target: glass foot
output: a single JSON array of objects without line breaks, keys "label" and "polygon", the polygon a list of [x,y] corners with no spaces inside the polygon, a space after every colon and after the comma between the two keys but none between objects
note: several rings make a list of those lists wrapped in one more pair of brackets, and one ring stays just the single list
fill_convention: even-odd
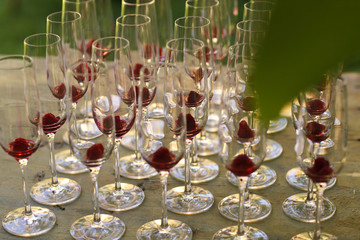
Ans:
[{"label": "glass foot", "polygon": [[191,189],[192,190],[191,194],[184,194],[185,188],[184,186],[180,186],[169,190],[167,193],[167,200],[166,202],[168,210],[175,213],[187,215],[191,215],[207,211],[214,203],[214,197],[209,191],[204,189],[197,186],[192,186]]},{"label": "glass foot", "polygon": [[[275,170],[265,165],[261,165],[258,170],[250,175],[248,188],[251,190],[257,189],[261,189],[266,188],[272,185],[276,182],[277,176]],[[226,176],[229,182],[234,185],[238,187],[238,180],[236,176],[232,173],[229,171],[227,171]]]},{"label": "glass foot", "polygon": [[[219,166],[214,162],[210,160],[206,159],[199,159],[199,161],[197,165],[190,165],[191,183],[202,183],[210,181],[217,177],[219,173]],[[181,160],[170,172],[171,176],[178,180],[185,182],[185,160]]]},{"label": "glass foot", "polygon": [[[300,169],[302,168],[296,167],[298,168],[293,168],[288,171],[286,175],[286,181],[292,186],[298,189],[305,191],[307,191],[308,185],[308,178],[305,173]],[[336,182],[336,176],[329,181],[329,182],[326,187],[326,189],[328,189],[334,186]],[[314,190],[316,190],[315,187]]]},{"label": "glass foot", "polygon": [[[304,232],[292,237],[291,240],[312,240],[314,235],[313,232]],[[321,237],[317,239],[320,240],[337,240],[340,239],[335,236],[327,233],[323,233],[323,231],[320,236]]]},{"label": "glass foot", "polygon": [[271,120],[269,126],[267,133],[270,134],[274,133],[279,132],[285,129],[287,125],[287,119],[284,117],[282,117],[275,120]]},{"label": "glass foot", "polygon": [[197,144],[197,152],[198,156],[207,156],[214,155],[218,153],[220,148],[219,144],[219,138],[217,134],[207,133],[205,138],[198,137],[196,140]]},{"label": "glass foot", "polygon": [[219,116],[213,113],[212,113],[208,115],[208,119],[206,125],[205,130],[209,132],[217,132],[219,127],[219,123],[220,121]]},{"label": "glass foot", "polygon": [[235,240],[239,239],[244,240],[267,240],[269,239],[267,235],[262,231],[256,228],[248,226],[245,226],[245,236],[238,237],[237,233],[238,229],[238,226],[230,226],[232,227],[227,227],[222,229],[215,233],[213,237],[211,238],[214,240]]},{"label": "glass foot", "polygon": [[125,231],[125,224],[118,218],[110,215],[104,214],[100,214],[101,221],[98,223],[94,223],[93,218],[94,220],[94,215],[88,215],[81,218],[75,221],[72,225],[70,229],[70,233],[73,238],[81,240],[86,239],[95,239],[110,240],[117,239],[121,238]]},{"label": "glass foot", "polygon": [[188,240],[192,239],[192,231],[190,227],[184,223],[176,220],[169,219],[168,222],[168,227],[166,228],[162,228],[161,225],[161,220],[154,220],[143,225],[137,230],[137,234],[136,235],[138,240],[153,239],[160,239],[158,240],[167,239],[171,239]]},{"label": "glass foot", "polygon": [[125,135],[121,140],[121,145],[126,148],[130,150],[135,151],[135,141],[134,132],[131,132],[131,131]]},{"label": "glass foot", "polygon": [[282,146],[277,142],[273,140],[269,139],[267,139],[266,154],[264,161],[269,161],[277,158],[282,154],[283,150]]},{"label": "glass foot", "polygon": [[[271,203],[267,200],[258,195],[254,194],[250,194],[248,199],[244,202],[244,212],[245,222],[254,222],[259,221],[269,216],[272,210]],[[227,197],[220,201],[218,208],[221,214],[225,217],[229,219],[234,221],[238,221],[239,203],[239,194],[234,194]]]},{"label": "glass foot", "polygon": [[53,206],[58,205],[66,204],[72,202],[77,199],[80,195],[81,191],[81,187],[76,181],[66,178],[58,178],[58,183],[56,187],[52,186],[52,179],[46,179],[34,184],[30,191],[30,195],[33,200],[41,204]]},{"label": "glass foot", "polygon": [[87,167],[83,164],[82,165],[81,161],[74,157],[70,152],[70,150],[64,150],[55,154],[56,168],[57,172],[59,172],[65,174],[77,174],[84,173],[89,171]]},{"label": "glass foot", "polygon": [[[308,193],[299,193],[301,194],[296,194],[289,197],[284,201],[282,207],[285,214],[291,218],[302,222],[313,223],[315,222],[316,210],[315,202],[316,200],[316,195],[314,195],[314,199],[313,204],[306,204],[305,201]],[[321,222],[330,218],[334,215],[336,211],[336,207],[331,201],[326,198],[323,198],[322,208],[321,215]]]},{"label": "glass foot", "polygon": [[120,161],[119,168],[121,176],[131,179],[144,179],[152,177],[156,175],[157,175],[157,171],[148,164],[143,160],[137,161],[135,161],[135,154],[133,154],[120,158]]},{"label": "glass foot", "polygon": [[48,209],[41,207],[35,206],[31,207],[32,213],[30,216],[25,216],[24,212],[25,208],[24,207],[16,209],[8,213],[2,220],[2,224],[5,230],[9,233],[17,236],[24,237],[31,237],[41,235],[51,230],[54,226],[56,222],[56,217],[54,213]]},{"label": "glass foot", "polygon": [[124,211],[136,208],[144,201],[145,195],[141,188],[134,185],[125,183],[121,183],[121,191],[115,194],[115,183],[109,184],[104,186],[99,189],[99,206],[103,209],[110,211]]}]

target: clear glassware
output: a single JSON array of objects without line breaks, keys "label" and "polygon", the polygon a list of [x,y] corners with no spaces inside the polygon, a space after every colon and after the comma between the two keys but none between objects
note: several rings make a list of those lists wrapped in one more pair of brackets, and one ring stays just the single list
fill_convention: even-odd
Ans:
[{"label": "clear glassware", "polygon": [[[322,232],[320,225],[322,209],[321,204],[323,198],[323,194],[326,188],[327,182],[341,171],[346,160],[347,146],[348,121],[347,112],[347,97],[346,84],[343,83],[336,86],[336,100],[331,108],[335,110],[331,113],[339,121],[336,125],[333,121],[327,119],[316,118],[312,115],[307,113],[304,114],[303,132],[307,138],[303,142],[303,147],[298,151],[301,151],[303,157],[298,160],[300,167],[313,182],[316,188],[317,195],[316,204],[316,210],[315,230],[298,234],[290,239],[307,239],[311,240],[324,239],[337,239],[339,238],[329,233]],[[333,142],[333,146],[323,149],[319,147],[320,140],[326,137],[330,137]],[[320,132],[317,132],[318,128],[314,129],[313,127],[318,127],[323,126]]]},{"label": "clear glassware", "polygon": [[[114,163],[115,175],[115,183],[107,184],[99,189],[99,204],[101,208],[110,211],[123,211],[132,209],[137,207],[143,202],[145,195],[141,188],[135,185],[127,183],[121,183],[120,178],[120,155],[121,138],[131,129],[134,124],[136,116],[136,106],[135,97],[138,92],[138,86],[134,86],[134,83],[128,73],[131,64],[130,53],[130,48],[128,40],[118,37],[106,37],[95,40],[92,49],[93,50],[92,61],[99,66],[99,70],[102,74],[97,77],[96,81],[100,78],[107,78],[106,81],[109,85],[108,86],[112,101],[115,121],[115,145],[114,149],[115,157]],[[102,125],[95,113],[95,121],[98,126]]]},{"label": "clear glassware", "polygon": [[265,157],[266,151],[266,134],[268,123],[264,122],[258,118],[258,116],[250,112],[239,109],[239,112],[229,115],[229,121],[227,125],[221,125],[219,130],[222,148],[219,155],[226,168],[236,175],[238,179],[239,192],[238,199],[238,225],[224,228],[215,233],[212,239],[268,239],[267,235],[262,231],[256,228],[248,226],[245,226],[245,208],[246,190],[250,174],[255,171],[262,163]]},{"label": "clear glassware", "polygon": [[[78,123],[77,116],[83,114],[80,108],[68,108],[68,124],[69,144],[75,156],[83,162],[89,169],[91,179],[93,187],[93,194],[92,198],[94,205],[93,209],[94,213],[80,218],[73,223],[70,229],[71,236],[75,239],[119,239],[125,233],[125,224],[117,217],[107,214],[100,214],[98,194],[98,177],[102,164],[107,161],[113,150],[115,143],[115,123],[112,99],[109,87],[110,83],[108,82],[107,73],[102,67],[95,62],[88,63],[89,68],[95,70],[90,73],[92,78],[90,91],[92,104],[92,114],[96,120],[97,126],[103,134],[96,138],[88,138],[88,135],[81,128],[81,124]],[[75,95],[70,87],[69,102],[73,102],[71,98]],[[69,69],[68,75],[73,74],[73,70]],[[78,100],[81,101],[86,101],[85,97]]]},{"label": "clear glassware", "polygon": [[[142,67],[146,64],[156,64],[155,46],[151,26],[151,20],[148,16],[139,14],[131,14],[127,15],[124,15],[116,19],[116,35],[127,39],[130,44],[130,53],[132,64],[129,68],[131,68],[130,74],[135,84],[139,84],[141,67]],[[135,142],[135,153],[124,157],[120,158],[120,174],[125,177],[133,179],[142,179],[151,177],[157,174],[156,170],[151,167],[141,158],[137,144],[137,128],[134,128],[135,134],[134,138]],[[147,111],[149,105],[155,96],[155,92],[149,92],[148,98],[143,100],[143,111]],[[123,138],[122,144],[133,140],[127,138],[128,135]],[[151,82],[158,80],[155,78],[148,78]]]},{"label": "clear glassware", "polygon": [[40,106],[39,94],[36,79],[34,66],[31,58],[23,55],[12,55],[0,57],[0,80],[3,91],[0,98],[0,112],[2,116],[2,120],[0,126],[0,145],[7,154],[15,158],[20,165],[22,178],[22,184],[24,195],[24,207],[13,210],[5,215],[2,220],[2,225],[7,232],[14,235],[22,237],[29,237],[41,235],[51,230],[54,226],[56,221],[56,217],[54,213],[48,209],[43,207],[31,206],[27,178],[27,166],[29,158],[39,147],[41,139],[41,122],[39,118]]},{"label": "clear glassware", "polygon": [[[208,73],[209,82],[213,81],[214,76],[212,72],[214,68],[214,56],[212,53],[211,49],[213,49],[212,44],[211,38],[209,34],[210,30],[210,21],[206,18],[198,16],[189,16],[180,18],[175,21],[175,37],[180,38],[185,37],[198,39],[204,42],[206,51],[206,62]],[[197,153],[192,160],[191,165],[190,171],[192,183],[199,183],[211,181],[213,179],[218,175],[219,171],[219,167],[215,162],[208,159],[198,157]],[[197,149],[201,149],[200,151],[207,149],[211,149],[211,151],[218,151],[219,146],[217,142],[209,140],[207,141],[198,141],[197,135],[194,139],[195,144],[197,145]],[[184,182],[185,178],[185,165],[183,160],[182,162],[173,168],[170,173],[173,177]],[[210,99],[212,94],[210,91],[209,97]]]},{"label": "clear glassware", "polygon": [[275,6],[274,2],[270,1],[257,1],[251,0],[253,1],[245,2],[244,7],[243,20],[260,20],[264,21],[269,22],[271,18],[273,9],[275,8]]},{"label": "clear glassware", "polygon": [[[63,50],[65,63],[65,68],[73,64],[79,60],[83,58],[84,52],[84,46],[78,45],[84,42],[84,34],[82,30],[81,19],[81,13],[70,11],[59,12],[55,12],[47,16],[46,27],[46,32],[59,35],[62,41]],[[82,173],[88,171],[87,167],[83,164],[71,154],[69,153],[69,149],[67,149],[55,154],[56,170],[61,173],[70,174],[77,174]]]},{"label": "clear glassware", "polygon": [[45,179],[33,185],[30,191],[30,196],[37,202],[46,205],[59,205],[69,203],[77,199],[80,195],[81,191],[81,187],[76,181],[66,178],[58,177],[56,169],[56,165],[54,155],[54,141],[56,133],[66,120],[66,81],[63,51],[60,37],[54,34],[40,33],[25,38],[24,43],[24,53],[32,58],[34,66],[37,72],[37,82],[40,95],[41,111],[38,117],[42,119],[42,130],[47,137],[50,154],[49,161],[51,172],[51,178]]},{"label": "clear glassware", "polygon": [[[186,148],[185,140],[187,132],[186,129],[187,120],[185,107],[186,99],[183,87],[182,77],[175,69],[178,67],[174,65],[167,65],[167,80],[164,85],[163,94],[165,111],[164,118],[150,118],[144,115],[141,107],[143,100],[138,100],[140,109],[139,112],[141,116],[138,119],[137,125],[139,129],[139,142],[141,155],[148,163],[158,171],[162,188],[162,195],[161,199],[162,211],[162,215],[161,219],[154,220],[146,223],[137,230],[137,239],[192,239],[192,231],[190,227],[184,223],[178,220],[168,219],[167,214],[167,180],[170,169],[176,165],[185,154]],[[146,82],[142,81],[141,86],[142,92],[146,87]],[[138,95],[142,98],[143,93]]]},{"label": "clear glassware", "polygon": [[191,185],[191,176],[190,172],[191,160],[196,154],[196,146],[193,142],[193,138],[202,131],[206,124],[208,110],[208,84],[207,69],[205,59],[204,43],[198,39],[190,38],[177,38],[169,41],[167,44],[166,64],[176,65],[176,68],[172,68],[172,74],[183,78],[184,86],[184,98],[186,109],[187,133],[185,163],[185,186],[176,187],[168,191],[167,204],[169,210],[176,213],[189,215],[203,212],[209,209],[214,204],[214,197],[209,191],[197,186]]}]

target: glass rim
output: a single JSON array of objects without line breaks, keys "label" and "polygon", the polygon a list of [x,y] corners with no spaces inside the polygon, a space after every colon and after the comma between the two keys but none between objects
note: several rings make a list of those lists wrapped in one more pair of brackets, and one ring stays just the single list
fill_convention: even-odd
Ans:
[{"label": "glass rim", "polygon": [[[122,49],[129,48],[130,44],[128,40],[126,38],[114,36],[109,36],[107,37],[99,38],[95,40],[92,44],[92,48],[97,50],[100,51],[108,51],[106,52],[120,50]],[[104,50],[103,48],[99,47],[96,46],[96,44],[104,40],[109,40],[107,39],[120,40],[120,42],[125,42],[125,45],[120,44],[120,46],[118,47],[107,48]]]},{"label": "glass rim", "polygon": [[189,3],[195,2],[195,0],[186,0],[186,6],[188,6],[192,8],[197,8],[201,9],[210,8],[217,6],[219,6],[219,1],[215,0],[213,0],[214,4],[205,6],[195,6]]},{"label": "glass rim", "polygon": [[169,40],[166,44],[166,49],[177,52],[182,51],[189,52],[191,51],[192,53],[195,49],[193,49],[191,50],[178,49],[176,48],[170,47],[170,44],[174,43],[172,42],[183,41],[187,41],[192,40],[190,41],[199,43],[200,46],[196,48],[197,49],[204,49],[205,45],[204,42],[198,39],[192,38],[176,38]]},{"label": "glass rim", "polygon": [[[175,20],[175,25],[180,27],[183,28],[193,29],[196,28],[202,28],[208,26],[210,26],[210,20],[208,18],[200,16],[184,16],[186,17],[181,17]],[[204,21],[205,21],[203,25],[199,26],[189,26],[181,25],[180,26],[179,21],[184,20],[186,19],[200,19]]]},{"label": "glass rim", "polygon": [[[0,70],[19,70],[27,68],[32,66],[33,65],[33,61],[31,57],[27,55],[22,55],[18,54],[20,55],[9,55],[0,57]],[[23,60],[21,61],[27,63],[20,67],[1,67],[1,62],[4,61],[8,60],[9,59],[14,59]]]},{"label": "glass rim", "polygon": [[155,2],[155,0],[149,0],[148,2],[140,3],[135,3],[127,2],[126,0],[122,0],[122,4],[132,6],[138,6],[147,5],[154,4]]},{"label": "glass rim", "polygon": [[[144,25],[152,23],[151,22],[151,18],[149,16],[141,14],[126,14],[121,16],[116,19],[116,25],[129,26],[140,26]],[[141,23],[124,23],[119,20],[124,19],[127,17],[142,17],[142,18],[147,20]]]},{"label": "glass rim", "polygon": [[274,7],[275,4],[273,2],[269,1],[263,1],[265,0],[259,1],[252,1],[254,0],[247,2],[243,5],[244,7],[244,9],[246,9],[250,11],[265,12],[273,10],[271,9],[273,8],[267,9],[254,9],[249,7],[250,4],[254,4],[265,3],[271,6],[272,7]]},{"label": "glass rim", "polygon": [[268,26],[268,23],[266,21],[260,20],[243,20],[239,22],[236,25],[236,29],[248,32],[262,32],[262,30],[250,30],[243,27],[240,26],[243,25],[246,23],[252,23],[250,22],[265,24],[263,25]]},{"label": "glass rim", "polygon": [[238,50],[235,54],[235,49],[239,49],[243,47],[244,46],[260,46],[259,44],[253,43],[245,43],[241,42],[243,43],[236,43],[230,46],[229,45],[228,52],[230,57],[230,55],[233,56],[239,56],[243,54],[239,52],[243,52],[243,50],[239,51]]},{"label": "glass rim", "polygon": [[[39,33],[28,36],[24,40],[24,44],[25,46],[34,47],[44,47],[49,46],[60,43],[61,41],[61,39],[59,35],[51,33]],[[35,38],[39,37],[43,37],[45,36],[50,36],[55,38],[55,41],[52,41],[46,44],[39,44],[29,43],[29,40]]]},{"label": "glass rim", "polygon": [[65,11],[64,13],[67,14],[73,14],[75,16],[74,19],[64,21],[60,20],[56,20],[52,19],[52,17],[60,15],[61,17],[63,13],[63,12],[61,11],[57,11],[59,12],[54,12],[48,15],[46,19],[47,19],[47,21],[55,23],[66,23],[73,22],[77,20],[80,20],[82,16],[81,15],[79,12],[73,11]]},{"label": "glass rim", "polygon": [[63,0],[64,3],[78,4],[82,4],[90,2],[95,2],[95,0]]}]

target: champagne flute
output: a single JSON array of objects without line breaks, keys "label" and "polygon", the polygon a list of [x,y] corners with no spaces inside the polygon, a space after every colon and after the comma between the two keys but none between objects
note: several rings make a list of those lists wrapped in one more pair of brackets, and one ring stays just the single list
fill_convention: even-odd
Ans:
[{"label": "champagne flute", "polygon": [[[132,64],[128,71],[133,82],[134,80],[134,85],[139,85],[140,69],[146,64],[157,64],[154,47],[154,41],[151,29],[151,20],[148,16],[139,14],[130,14],[128,15],[124,15],[116,19],[116,36],[119,36],[129,40],[130,46],[130,53]],[[137,144],[135,144],[135,153],[131,155],[125,156],[120,159],[120,172],[122,176],[133,179],[142,179],[151,177],[157,174],[156,170],[151,167],[140,156]],[[149,105],[152,101],[155,95],[156,91],[148,91],[147,97],[143,99],[143,111],[147,111]],[[131,98],[125,94],[124,96],[130,101],[135,101],[133,94]],[[149,76],[148,81],[150,82],[158,80]],[[122,143],[133,140],[126,139],[126,135],[122,141]],[[137,142],[137,127],[135,130],[135,142]],[[153,73],[152,69],[149,69],[148,75]]]},{"label": "champagne flute", "polygon": [[31,197],[36,201],[45,205],[57,205],[69,203],[77,199],[80,195],[81,191],[81,187],[76,181],[66,178],[58,177],[56,169],[56,165],[54,155],[54,144],[55,134],[66,121],[66,104],[65,100],[66,92],[66,82],[63,52],[60,36],[54,34],[40,33],[25,38],[24,43],[24,53],[33,58],[34,62],[34,66],[37,72],[37,79],[40,95],[41,111],[38,117],[42,119],[42,130],[47,136],[50,154],[49,163],[51,171],[51,178],[45,179],[33,185],[30,191]]},{"label": "champagne flute", "polygon": [[[146,161],[159,172],[160,181],[162,186],[162,196],[161,200],[162,210],[162,215],[161,219],[150,221],[141,226],[137,231],[137,239],[192,239],[192,231],[190,227],[184,223],[177,220],[168,219],[167,214],[167,199],[166,195],[167,191],[167,180],[170,169],[176,165],[185,153],[186,125],[186,117],[184,93],[182,80],[182,76],[175,73],[179,71],[172,71],[177,67],[174,65],[167,65],[167,80],[164,85],[163,94],[165,113],[163,119],[156,118],[156,119],[140,116],[137,123],[139,130],[139,142],[141,154]],[[143,101],[140,99],[138,104],[140,108],[138,112],[142,115],[143,113],[141,106]],[[145,81],[141,81],[141,90],[145,89]],[[162,120],[162,124],[155,125],[153,121],[159,122],[160,119]],[[142,98],[143,94],[140,93],[138,97]],[[141,72],[144,73],[144,67]],[[163,134],[156,134],[160,132]]]},{"label": "champagne flute", "polygon": [[273,9],[275,8],[275,3],[271,1],[258,1],[252,0],[250,1],[245,3],[244,6],[243,20],[260,20],[264,21],[269,22],[271,18]]},{"label": "champagne flute", "polygon": [[[128,94],[133,96],[137,93],[130,78],[126,74],[131,63],[130,54],[129,43],[126,39],[118,37],[104,37],[93,42],[93,48],[92,61],[98,66],[101,74],[95,81],[105,81],[103,80],[97,80],[101,77],[106,78],[111,96],[113,107],[115,122],[115,145],[114,149],[115,157],[115,182],[104,186],[99,189],[99,204],[101,208],[110,211],[120,211],[129,210],[138,207],[143,201],[145,197],[144,192],[136,185],[120,182],[120,173],[119,168],[121,139],[131,128],[135,122],[136,110],[136,105],[135,101],[127,101],[123,94],[119,94],[117,86],[122,86],[127,85],[130,90]],[[98,119],[96,114],[95,122],[100,127],[102,118]]]},{"label": "champagne flute", "polygon": [[40,104],[34,66],[31,58],[23,55],[12,55],[0,57],[0,80],[3,92],[0,98],[0,112],[2,116],[2,120],[0,126],[0,145],[7,154],[15,158],[20,165],[22,178],[22,184],[24,195],[24,207],[16,209],[6,214],[2,220],[2,224],[5,230],[11,234],[22,237],[29,237],[41,235],[51,230],[54,226],[56,222],[56,217],[54,213],[47,208],[31,206],[27,178],[27,166],[29,158],[39,147],[41,139],[41,121],[39,118]]},{"label": "champagne flute", "polygon": [[[84,34],[82,30],[81,21],[81,17],[80,13],[71,11],[55,12],[47,16],[46,32],[59,35],[61,37],[65,62],[65,68],[73,64],[79,60],[83,58],[84,51],[80,49],[84,49],[84,45],[79,47],[79,44],[84,43]],[[88,171],[85,165],[84,165],[70,153],[70,148],[62,151],[55,154],[56,170],[61,173],[70,174],[75,174],[82,173]]]},{"label": "champagne flute", "polygon": [[[92,114],[97,121],[97,126],[103,134],[96,138],[88,138],[87,132],[82,131],[80,123],[78,125],[77,115],[82,114],[80,108],[68,108],[68,120],[69,142],[71,148],[75,156],[79,159],[89,168],[93,189],[93,195],[92,197],[94,205],[93,209],[95,213],[80,218],[73,223],[70,229],[71,236],[76,239],[119,239],[125,233],[125,224],[118,218],[108,214],[100,214],[98,195],[98,177],[101,167],[111,154],[114,147],[115,132],[114,128],[115,124],[112,99],[109,89],[109,84],[107,76],[108,73],[103,71],[105,69],[95,62],[89,63],[90,67],[95,69],[96,75],[96,80],[91,81],[91,88]],[[70,93],[69,100],[70,102],[73,93]],[[69,69],[69,76],[73,71]],[[83,98],[78,101],[87,101]]]}]

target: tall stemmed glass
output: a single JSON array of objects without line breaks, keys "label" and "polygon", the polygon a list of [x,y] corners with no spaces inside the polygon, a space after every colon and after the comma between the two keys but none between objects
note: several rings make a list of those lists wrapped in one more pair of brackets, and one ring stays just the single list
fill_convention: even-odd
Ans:
[{"label": "tall stemmed glass", "polygon": [[2,220],[2,224],[5,230],[14,235],[22,237],[29,237],[41,235],[49,231],[54,227],[56,220],[55,214],[47,208],[30,206],[30,200],[27,179],[27,166],[29,158],[39,147],[41,139],[41,122],[39,118],[40,107],[39,96],[33,63],[31,57],[20,55],[12,55],[0,57],[0,79],[2,91],[0,99],[0,111],[2,118],[0,126],[0,144],[6,153],[16,159],[20,166],[22,177],[22,184],[24,195],[24,207],[16,209],[6,214]]},{"label": "tall stemmed glass", "polygon": [[204,44],[202,41],[192,38],[178,38],[169,41],[166,48],[167,52],[166,63],[177,66],[172,69],[172,74],[183,78],[186,110],[187,133],[185,163],[185,186],[176,187],[168,191],[167,204],[169,210],[176,213],[190,215],[206,211],[213,205],[214,199],[213,195],[207,190],[200,187],[191,185],[190,163],[192,158],[196,156],[196,146],[193,142],[193,138],[202,131],[206,124],[207,119],[209,95],[208,88],[207,66],[206,66]]},{"label": "tall stemmed glass", "polygon": [[49,205],[56,205],[70,203],[79,197],[81,192],[81,187],[77,182],[67,178],[59,178],[57,174],[54,153],[54,141],[56,133],[66,120],[66,104],[65,100],[66,92],[66,83],[63,53],[60,36],[53,34],[40,33],[25,38],[24,43],[24,53],[34,59],[34,66],[37,72],[37,80],[40,96],[41,110],[38,117],[42,119],[42,130],[47,136],[50,153],[49,163],[52,177],[41,181],[37,183],[31,188],[30,193],[31,197],[36,201],[42,204]]},{"label": "tall stemmed glass", "polygon": [[222,149],[219,154],[226,168],[237,176],[239,189],[238,225],[233,226],[221,229],[211,239],[268,239],[267,235],[261,230],[249,226],[245,226],[244,204],[246,196],[246,190],[250,174],[255,171],[262,163],[265,157],[266,151],[266,133],[268,124],[260,119],[252,113],[238,109],[238,111],[229,116],[229,121],[227,125],[221,125],[219,129]]},{"label": "tall stemmed glass", "polygon": [[[126,38],[130,44],[130,53],[132,64],[128,66],[130,76],[135,85],[139,85],[140,73],[140,69],[146,64],[156,64],[156,57],[154,47],[154,41],[151,29],[151,20],[148,16],[139,14],[129,14],[117,18],[116,23],[116,36]],[[133,179],[141,179],[148,178],[157,174],[156,170],[151,167],[140,156],[137,143],[135,145],[135,154],[123,157],[120,160],[120,174],[125,177]],[[143,106],[142,111],[147,111],[147,107],[152,101],[155,95],[156,91],[144,91]],[[148,72],[149,77],[148,79],[149,83],[157,79],[150,77],[153,71],[150,68]],[[137,128],[135,128],[135,144],[137,141]],[[121,143],[128,141],[125,137]],[[128,93],[126,98],[130,98]]]},{"label": "tall stemmed glass", "polygon": [[[69,108],[68,115],[69,144],[75,156],[83,162],[90,170],[90,175],[93,186],[93,195],[92,197],[94,205],[93,209],[94,213],[80,218],[73,223],[70,229],[70,233],[74,239],[118,239],[125,233],[125,224],[118,218],[108,214],[100,214],[98,195],[98,177],[102,164],[108,159],[112,152],[114,146],[115,132],[115,125],[112,100],[109,89],[109,84],[107,76],[107,72],[103,71],[103,68],[94,62],[91,67],[95,69],[96,74],[96,81],[91,81],[91,88],[92,114],[97,123],[97,126],[103,134],[96,138],[89,139],[86,133],[85,134],[77,120],[77,115],[81,114],[81,109],[78,108],[74,109]],[[69,98],[71,99],[73,93],[70,93]],[[87,100],[83,98],[78,101],[84,101]],[[70,74],[72,74],[72,70],[69,70]]]},{"label": "tall stemmed glass", "polygon": [[[316,206],[316,214],[315,229],[314,231],[301,233],[291,238],[292,239],[307,239],[311,240],[326,239],[339,239],[335,236],[321,231],[320,223],[322,211],[321,203],[326,186],[330,179],[340,172],[346,159],[347,145],[347,133],[348,129],[347,124],[347,101],[346,84],[338,85],[339,89],[337,92],[336,100],[334,108],[334,114],[339,121],[336,125],[335,123],[327,120],[319,119],[315,120],[311,114],[307,113],[304,114],[304,121],[303,131],[307,139],[302,143],[304,143],[300,151],[302,152],[302,158],[298,159],[299,165],[306,174],[313,182],[316,188],[317,193]],[[325,140],[329,136],[333,143],[333,146],[321,149],[318,145],[321,139]],[[321,126],[321,129],[317,128]]]},{"label": "tall stemmed glass", "polygon": [[[183,87],[183,77],[177,69],[177,65],[167,64],[166,80],[163,91],[163,95],[165,111],[164,118],[156,119],[146,117],[141,110],[142,100],[139,100],[139,114],[141,115],[138,119],[137,125],[139,129],[139,143],[141,155],[148,163],[158,171],[162,188],[162,196],[161,200],[162,210],[162,215],[161,219],[151,221],[141,226],[137,231],[137,239],[192,239],[192,231],[190,227],[184,223],[177,220],[168,219],[167,214],[167,179],[171,168],[174,167],[185,154],[186,124],[187,124],[185,107],[186,99]],[[153,120],[157,121],[163,119],[163,124],[155,126]],[[141,88],[144,89],[145,81],[142,81]],[[140,98],[144,95],[139,94]],[[144,67],[141,72],[144,73]],[[161,134],[156,133],[161,132]]]},{"label": "tall stemmed glass", "polygon": [[[73,64],[84,57],[84,46],[78,46],[84,43],[84,34],[82,30],[81,19],[80,13],[71,11],[59,11],[51,14],[47,16],[46,27],[46,32],[59,35],[61,39],[62,43],[65,62],[65,68]],[[62,173],[69,174],[75,174],[82,173],[88,170],[85,165],[84,165],[69,152],[69,149],[66,149],[55,154],[56,168],[57,171]]]},{"label": "tall stemmed glass", "polygon": [[[114,149],[115,157],[115,183],[109,184],[104,186],[99,189],[99,204],[101,208],[110,211],[122,211],[132,209],[140,205],[143,201],[145,197],[144,192],[138,187],[132,184],[124,183],[120,183],[120,174],[119,167],[121,138],[131,129],[134,124],[136,115],[136,104],[135,100],[136,90],[134,89],[133,82],[130,77],[126,74],[129,70],[131,64],[129,43],[126,39],[118,37],[108,37],[97,39],[93,44],[93,48],[92,61],[98,65],[103,78],[107,77],[108,86],[112,101],[115,121],[115,145]],[[124,95],[121,87],[125,87],[128,95],[132,95],[133,99],[129,101]],[[101,119],[94,118],[97,126],[101,126]]]},{"label": "tall stemmed glass", "polygon": [[[193,38],[201,40],[205,45],[206,57],[205,55],[207,69],[208,73],[209,86],[214,76],[212,72],[214,68],[214,56],[212,52],[213,47],[211,38],[209,34],[210,30],[210,21],[204,17],[196,16],[189,16],[180,18],[175,21],[175,37],[181,38],[182,37],[189,38]],[[219,172],[219,168],[217,164],[211,160],[202,158],[198,159],[197,153],[192,160],[190,171],[192,183],[200,183],[209,181],[213,179],[217,176]],[[182,162],[173,168],[170,174],[177,179],[183,181],[185,180],[185,165],[183,160]],[[216,142],[211,141],[207,141],[205,145],[201,145],[205,142],[200,141],[200,148],[204,147],[213,149],[215,148],[219,148],[218,144],[214,145]],[[195,140],[197,138],[195,135]],[[212,94],[210,91],[210,95]]]}]

